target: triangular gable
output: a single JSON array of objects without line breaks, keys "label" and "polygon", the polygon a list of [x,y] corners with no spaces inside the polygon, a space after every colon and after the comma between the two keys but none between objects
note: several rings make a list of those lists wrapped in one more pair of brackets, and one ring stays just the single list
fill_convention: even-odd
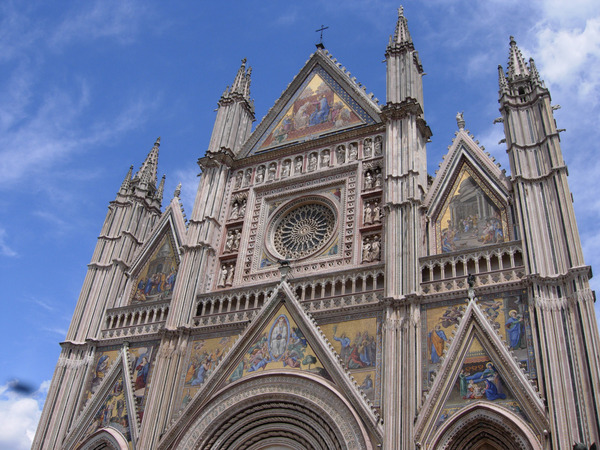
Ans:
[{"label": "triangular gable", "polygon": [[466,250],[486,245],[510,241],[508,204],[505,198],[498,196],[469,162],[463,159],[457,167],[456,171],[440,205],[431,212],[431,221],[433,225],[434,240],[436,253],[443,253]]},{"label": "triangular gable", "polygon": [[75,423],[65,442],[65,448],[77,448],[87,439],[100,430],[109,429],[118,432],[128,444],[129,448],[133,448],[137,435],[131,391],[131,386],[129,374],[123,363],[123,354],[125,350],[121,350],[115,362],[101,384],[96,394],[86,405],[82,413]]},{"label": "triangular gable", "polygon": [[505,175],[503,170],[498,167],[490,156],[475,142],[473,137],[466,130],[462,129],[456,133],[448,152],[444,157],[426,197],[425,204],[429,212],[429,216],[433,216],[437,211],[457,172],[466,161],[470,166],[480,177],[497,197],[507,199],[512,189],[510,182]]},{"label": "triangular gable", "polygon": [[378,105],[364,91],[354,79],[350,79],[350,74],[333,61],[327,50],[317,50],[275,104],[256,129],[241,151],[241,157],[262,153],[278,147],[314,139],[349,129],[380,122]]},{"label": "triangular gable", "polygon": [[[165,434],[164,445],[174,439],[177,434],[188,427],[198,411],[212,398],[224,390],[253,377],[253,373],[268,374],[271,370],[274,375],[283,371],[287,373],[316,373],[336,386],[361,414],[372,432],[381,437],[383,431],[376,412],[356,381],[342,365],[338,355],[314,321],[302,307],[287,282],[282,281],[238,339],[224,355],[212,373],[207,374],[199,390],[191,401],[187,401],[187,407],[178,415],[178,419]],[[300,352],[304,355],[298,366]],[[244,363],[240,370],[240,362]],[[267,353],[269,359],[264,358]]]},{"label": "triangular gable", "polygon": [[[441,365],[415,424],[415,439],[421,442],[433,442],[433,437],[444,432],[444,423],[451,417],[450,405],[455,405],[452,412],[456,414],[470,407],[472,402],[505,402],[505,409],[511,411],[515,421],[526,427],[528,422],[538,435],[549,426],[543,402],[533,384],[519,366],[515,358],[474,299],[471,299],[460,321],[448,348],[441,357]],[[475,390],[477,398],[468,398],[462,399],[463,393],[467,396]],[[492,386],[493,380],[499,380]],[[460,407],[462,401],[465,405]]]},{"label": "triangular gable", "polygon": [[153,301],[164,301],[170,299],[173,291],[181,258],[180,248],[182,243],[182,238],[186,232],[183,218],[180,209],[173,207],[176,198],[162,215],[146,244],[142,247],[133,263],[130,272],[130,287],[128,299],[128,303],[141,303]]},{"label": "triangular gable", "polygon": [[96,350],[93,361],[90,367],[87,381],[84,389],[82,398],[80,400],[80,409],[83,409],[95,395],[116,363],[120,361],[120,356],[121,354],[119,345]]},{"label": "triangular gable", "polygon": [[287,369],[304,370],[330,379],[319,359],[314,352],[301,329],[285,306],[282,304],[275,313],[254,342],[245,349],[243,358],[227,378],[227,383],[236,381],[255,372],[262,371]]}]

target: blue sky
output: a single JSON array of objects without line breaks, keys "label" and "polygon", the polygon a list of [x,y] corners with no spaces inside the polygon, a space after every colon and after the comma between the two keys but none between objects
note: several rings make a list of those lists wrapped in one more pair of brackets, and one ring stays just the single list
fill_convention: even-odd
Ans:
[{"label": "blue sky", "polygon": [[[107,209],[131,163],[138,168],[157,137],[161,135],[160,174],[167,173],[165,202],[169,200],[178,182],[183,182],[182,200],[190,216],[199,171],[196,162],[208,146],[218,100],[226,85],[231,84],[243,57],[253,69],[251,93],[256,105],[256,126],[314,50],[321,24],[329,26],[323,37],[327,49],[383,103],[385,99],[385,47],[396,22],[398,4],[390,1],[214,2],[104,1],[4,1],[0,7],[0,269],[3,279],[0,356],[0,448],[28,448],[65,334]],[[463,110],[468,129],[508,171],[501,125],[491,124],[499,116],[497,100],[497,64],[506,65],[510,35],[514,35],[526,58],[533,57],[554,101],[563,107],[555,113],[559,128],[567,128],[561,137],[587,264],[600,268],[600,196],[596,187],[600,172],[600,158],[596,158],[600,134],[600,14],[596,0],[540,1],[495,0],[483,2],[429,0],[404,2],[410,30],[427,74],[424,78],[425,116],[434,134],[428,148],[429,173],[434,173],[456,130],[455,112]],[[30,384],[36,393],[25,397],[6,387],[13,378]],[[600,281],[592,279],[592,287],[598,291]]]}]

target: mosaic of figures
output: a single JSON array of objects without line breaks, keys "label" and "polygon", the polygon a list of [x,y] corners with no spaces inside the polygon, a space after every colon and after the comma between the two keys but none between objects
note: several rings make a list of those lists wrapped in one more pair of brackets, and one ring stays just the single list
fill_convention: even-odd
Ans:
[{"label": "mosaic of figures", "polygon": [[303,333],[294,321],[285,307],[281,307],[278,312],[263,330],[259,337],[246,351],[242,360],[229,378],[230,383],[253,373],[268,370],[294,369],[308,371],[324,377],[330,378],[309,344]]},{"label": "mosaic of figures", "polygon": [[[526,293],[521,290],[509,293],[483,296],[478,299],[478,305],[490,321],[492,325],[506,341],[522,367],[533,380],[537,378],[533,349]],[[452,302],[446,302],[429,307],[422,307],[421,318],[422,319],[424,352],[422,356],[423,368],[424,388],[428,389],[431,384],[434,372],[439,366],[443,353],[449,346],[448,340],[458,325],[466,308],[466,300],[460,300]],[[483,349],[474,342],[473,352],[479,351],[483,353]]]},{"label": "mosaic of figures", "polygon": [[83,407],[87,402],[97,391],[112,366],[119,356],[120,351],[119,347],[111,347],[96,352],[95,359],[91,373],[86,386],[83,402],[81,406]]},{"label": "mosaic of figures", "polygon": [[348,105],[323,79],[319,74],[314,74],[310,80],[296,97],[276,126],[261,144],[260,150],[309,137],[313,138],[323,133],[344,128],[362,123],[361,119]]},{"label": "mosaic of figures", "polygon": [[436,428],[441,425],[458,410],[474,401],[489,401],[506,408],[515,413],[525,420],[529,421],[522,408],[516,400],[500,374],[479,341],[475,337],[468,351],[456,381],[446,401],[443,411],[436,423]]},{"label": "mosaic of figures", "polygon": [[[257,185],[272,181],[280,180],[325,168],[342,165],[360,159],[359,149],[361,148],[360,142],[351,142],[343,144],[339,144],[333,149],[328,148],[316,151],[312,151],[305,155],[299,155],[266,164],[261,164],[255,168],[249,168],[237,171],[232,181],[234,190],[245,189],[253,184]],[[362,141],[362,159],[368,159],[382,156],[383,142],[382,136],[377,136],[373,138],[367,138]],[[240,213],[240,209],[245,208],[244,201],[239,198],[233,198],[228,220],[236,220],[243,217],[244,211]],[[381,169],[378,167],[368,171],[371,178],[371,189],[381,186],[382,181]]]},{"label": "mosaic of figures", "polygon": [[188,351],[185,374],[182,384],[182,395],[180,405],[180,410],[186,407],[207,378],[214,370],[230,347],[233,342],[233,336],[227,336],[207,339],[197,339],[191,342]]},{"label": "mosaic of figures", "polygon": [[133,394],[138,415],[139,423],[141,423],[143,417],[147,394],[147,387],[150,381],[155,355],[154,346],[146,344],[129,348],[130,366],[133,372],[132,380]]},{"label": "mosaic of figures", "polygon": [[484,185],[465,163],[462,168],[456,181],[436,221],[437,245],[437,252],[453,252],[477,247],[484,245],[504,242],[509,240],[507,214],[504,206]]},{"label": "mosaic of figures", "polygon": [[99,429],[109,427],[113,428],[122,434],[128,443],[128,447],[132,449],[131,432],[131,423],[129,417],[122,375],[116,381],[110,390],[106,398],[93,416],[93,420],[86,430],[84,434],[83,440],[90,435]]},{"label": "mosaic of figures", "polygon": [[135,303],[156,300],[164,300],[170,298],[175,284],[179,262],[178,257],[173,247],[173,244],[167,233],[162,238],[156,250],[137,276],[134,290],[133,288],[132,302]]},{"label": "mosaic of figures", "polygon": [[378,322],[376,317],[321,325],[321,329],[336,351],[340,356],[344,364],[350,371],[363,391],[371,401],[375,400],[377,361],[377,351],[380,346],[378,330]]}]

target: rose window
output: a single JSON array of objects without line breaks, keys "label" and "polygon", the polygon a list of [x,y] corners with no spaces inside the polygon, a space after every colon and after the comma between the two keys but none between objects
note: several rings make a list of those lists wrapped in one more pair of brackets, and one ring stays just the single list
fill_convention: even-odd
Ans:
[{"label": "rose window", "polygon": [[304,204],[287,213],[279,222],[274,232],[273,239],[273,243],[278,253],[287,259],[296,259],[304,257],[316,252],[324,246],[332,235],[335,227],[335,217],[334,213],[330,208],[323,204]]}]

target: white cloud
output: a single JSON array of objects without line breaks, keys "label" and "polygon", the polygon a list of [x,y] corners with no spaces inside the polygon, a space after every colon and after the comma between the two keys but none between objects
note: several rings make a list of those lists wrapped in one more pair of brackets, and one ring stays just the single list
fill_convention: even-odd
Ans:
[{"label": "white cloud", "polygon": [[7,236],[6,231],[5,229],[1,228],[0,229],[0,255],[4,256],[13,257],[17,256],[18,255],[16,251],[15,251],[10,247],[6,241]]},{"label": "white cloud", "polygon": [[11,387],[13,382],[0,386],[0,448],[12,449],[16,450],[27,449],[31,447],[35,433],[40,418],[43,404],[51,381],[44,381],[36,392],[28,396],[16,393]]},{"label": "white cloud", "polygon": [[116,39],[119,43],[126,44],[133,42],[139,30],[139,26],[142,20],[147,20],[149,9],[148,4],[135,1],[113,0],[96,1],[92,7],[88,7],[89,3],[84,3],[85,10],[70,13],[56,29],[49,40],[52,45],[59,47],[84,40],[104,38]]},{"label": "white cloud", "polygon": [[575,28],[562,28],[554,24],[545,22],[538,29],[536,35],[536,47],[533,52],[536,56],[536,61],[545,80],[549,83],[550,87],[566,91],[575,96],[578,101],[594,106],[600,102],[600,17],[594,17],[586,20],[583,26]]}]

